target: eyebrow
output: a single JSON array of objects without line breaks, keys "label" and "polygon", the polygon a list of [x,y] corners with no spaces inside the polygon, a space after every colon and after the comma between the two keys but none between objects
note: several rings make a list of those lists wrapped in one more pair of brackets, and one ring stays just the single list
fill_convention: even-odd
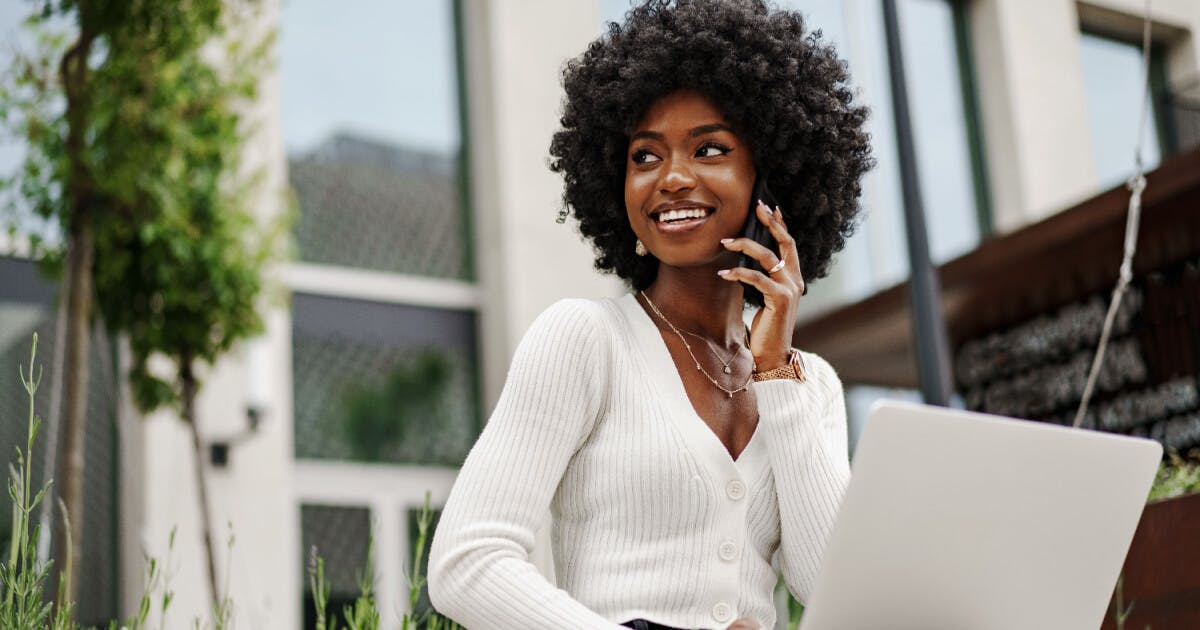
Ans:
[{"label": "eyebrow", "polygon": [[[687,136],[691,138],[719,131],[734,132],[729,126],[719,123],[713,123],[695,127],[688,132]],[[643,138],[647,138],[660,141],[665,141],[665,137],[659,132],[643,130],[632,134],[631,141]]]}]

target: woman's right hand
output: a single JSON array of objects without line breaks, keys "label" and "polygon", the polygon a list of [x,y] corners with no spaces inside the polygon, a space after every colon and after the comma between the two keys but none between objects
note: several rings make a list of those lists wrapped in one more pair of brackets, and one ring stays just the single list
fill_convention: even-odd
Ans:
[{"label": "woman's right hand", "polygon": [[753,618],[739,618],[732,623],[726,630],[762,630],[761,624]]}]

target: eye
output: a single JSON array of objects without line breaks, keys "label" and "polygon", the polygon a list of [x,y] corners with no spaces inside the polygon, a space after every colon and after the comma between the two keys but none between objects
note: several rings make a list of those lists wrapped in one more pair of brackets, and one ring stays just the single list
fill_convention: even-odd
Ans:
[{"label": "eye", "polygon": [[638,149],[633,152],[631,156],[631,161],[636,164],[643,164],[660,161],[660,158],[646,149]]},{"label": "eye", "polygon": [[703,158],[710,157],[716,157],[727,154],[732,150],[728,147],[714,142],[704,143],[697,151],[695,156]]}]

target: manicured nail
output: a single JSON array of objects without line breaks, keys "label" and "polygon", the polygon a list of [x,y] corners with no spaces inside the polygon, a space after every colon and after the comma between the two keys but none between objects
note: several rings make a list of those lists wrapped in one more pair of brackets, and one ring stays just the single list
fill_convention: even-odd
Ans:
[{"label": "manicured nail", "polygon": [[770,207],[760,200],[759,202],[760,206],[764,209],[769,216],[772,215],[772,211]]},{"label": "manicured nail", "polygon": [[717,270],[717,275],[723,277],[729,274],[731,270],[727,269],[723,269],[718,271]]},{"label": "manicured nail", "polygon": [[732,243],[734,239],[730,238],[724,238],[719,241],[723,244],[727,244]]},{"label": "manicured nail", "polygon": [[781,214],[782,210],[781,209],[779,205],[775,206],[775,210],[776,212]]}]

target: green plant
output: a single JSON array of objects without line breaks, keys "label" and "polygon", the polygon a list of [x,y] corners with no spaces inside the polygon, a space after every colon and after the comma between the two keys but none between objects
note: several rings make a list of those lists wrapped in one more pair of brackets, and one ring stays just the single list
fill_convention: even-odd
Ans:
[{"label": "green plant", "polygon": [[[418,532],[412,570],[408,577],[409,589],[409,609],[400,620],[400,630],[463,630],[461,626],[430,609],[417,613],[415,609],[426,581],[422,567],[424,558],[423,553],[433,518],[433,513],[430,507],[430,493],[427,492],[418,522]],[[373,569],[374,555],[374,539],[373,534],[368,545],[367,567],[360,573],[359,583],[360,593],[354,603],[343,608],[343,619],[348,630],[379,630],[381,618],[374,595]],[[325,563],[315,546],[310,550],[309,569],[309,583],[316,616],[316,630],[338,630],[337,618],[329,614],[328,607],[331,588],[325,577]]]},{"label": "green plant", "polygon": [[[42,379],[42,368],[37,366],[35,378],[36,353],[38,338],[35,332],[32,343],[28,377],[20,366],[20,378],[30,400],[25,451],[16,446],[16,465],[11,467],[8,485],[8,493],[13,505],[10,547],[8,558],[0,568],[0,582],[3,586],[3,599],[0,603],[0,627],[15,630],[35,630],[49,627],[55,630],[67,630],[75,627],[71,617],[71,604],[61,589],[58,605],[53,607],[45,599],[46,580],[50,574],[51,562],[39,563],[37,559],[37,545],[41,530],[40,526],[33,525],[31,515],[44,498],[50,486],[49,480],[34,494],[32,489],[33,447],[43,420],[35,413],[35,396]],[[60,584],[70,578],[65,573],[60,572]]]},{"label": "green plant", "polygon": [[1167,459],[1163,461],[1157,473],[1147,501],[1153,501],[1172,498],[1200,491],[1200,449],[1194,449],[1183,455],[1173,450],[1169,450]]},{"label": "green plant", "polygon": [[137,613],[120,625],[115,620],[109,623],[109,630],[143,630],[147,625],[156,600],[156,595],[161,589],[161,595],[158,599],[159,628],[165,628],[167,611],[174,597],[174,593],[169,587],[169,576],[165,570],[170,564],[175,543],[176,529],[172,528],[168,540],[168,548],[166,561],[161,563],[154,557],[146,557],[147,565],[146,574],[143,578],[143,588]]},{"label": "green plant", "polygon": [[[38,366],[34,378],[38,337],[35,332],[32,342],[28,377],[22,365],[19,369],[21,380],[30,400],[26,448],[16,447],[16,465],[10,467],[8,493],[12,506],[12,532],[8,559],[0,564],[0,628],[7,630],[76,630],[77,626],[72,617],[74,604],[63,585],[69,578],[71,549],[67,548],[66,561],[58,574],[58,599],[53,607],[46,599],[46,580],[51,576],[52,562],[37,563],[37,544],[42,533],[40,527],[33,525],[32,514],[44,498],[52,483],[49,479],[33,495],[32,480],[32,453],[42,422],[35,410],[35,395],[41,383],[42,369]],[[142,630],[146,627],[154,605],[156,593],[162,591],[158,609],[160,616],[159,628],[165,628],[166,613],[174,597],[163,564],[151,557],[147,559],[147,571],[137,614],[121,623],[114,620],[107,625],[109,630]],[[168,565],[175,543],[175,532],[173,528],[168,541]],[[65,509],[60,501],[61,518],[68,518]]]}]

